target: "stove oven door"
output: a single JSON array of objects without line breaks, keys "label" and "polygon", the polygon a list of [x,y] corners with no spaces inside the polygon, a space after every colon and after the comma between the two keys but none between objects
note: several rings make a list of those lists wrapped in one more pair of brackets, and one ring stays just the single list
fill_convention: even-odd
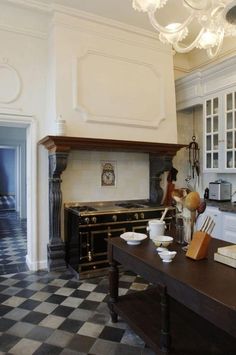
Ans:
[{"label": "stove oven door", "polygon": [[103,225],[96,226],[92,225],[82,227],[84,226],[80,226],[79,231],[79,272],[84,272],[86,271],[100,269],[108,266],[107,249],[107,239],[111,237],[119,236],[127,230],[126,225],[118,224],[110,226]]}]

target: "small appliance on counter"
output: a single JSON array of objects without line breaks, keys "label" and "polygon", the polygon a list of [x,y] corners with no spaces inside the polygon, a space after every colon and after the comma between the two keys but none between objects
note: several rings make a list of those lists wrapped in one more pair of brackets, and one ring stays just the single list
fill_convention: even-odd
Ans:
[{"label": "small appliance on counter", "polygon": [[232,186],[230,182],[224,181],[220,179],[214,182],[210,182],[209,185],[209,200],[224,201],[229,201],[231,200]]}]

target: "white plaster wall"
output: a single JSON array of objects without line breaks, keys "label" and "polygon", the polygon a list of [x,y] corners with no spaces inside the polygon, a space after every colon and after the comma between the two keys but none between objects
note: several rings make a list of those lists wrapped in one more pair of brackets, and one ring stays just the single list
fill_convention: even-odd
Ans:
[{"label": "white plaster wall", "polygon": [[[46,134],[44,129],[46,116],[45,115],[47,64],[47,31],[48,27],[47,23],[48,19],[40,13],[36,15],[33,11],[12,6],[11,4],[0,3],[0,40],[1,46],[0,59],[0,63],[6,63],[16,70],[20,79],[20,91],[18,97],[8,103],[0,102],[0,107],[1,119],[5,117],[10,117],[9,124],[14,127],[19,119],[19,127],[23,116],[31,117],[37,127],[36,132],[36,136],[32,135],[28,141],[27,151],[36,149],[39,137]],[[29,255],[29,263],[37,268],[40,266],[46,267],[46,250],[48,239],[48,206],[44,191],[47,191],[48,177],[44,172],[47,168],[47,157],[44,151],[36,163],[37,167],[38,175],[29,174],[27,177],[27,184],[30,183],[36,187],[37,196],[27,196],[28,202],[37,201],[37,206],[34,204],[28,206],[32,211],[32,215],[36,214],[37,220],[31,220],[28,215],[28,224],[33,226],[28,229],[29,235],[29,245],[34,244],[32,251]],[[7,80],[7,76],[0,76],[0,81],[1,91],[6,86],[10,90]],[[15,83],[13,81],[13,92]],[[35,155],[34,161],[38,158]],[[14,120],[14,124],[10,123]]]},{"label": "white plaster wall", "polygon": [[[176,143],[177,137],[173,67],[172,51],[154,40],[96,23],[92,23],[70,16],[56,14],[54,18],[53,41],[55,45],[56,67],[56,88],[55,97],[57,114],[61,114],[67,125],[67,135],[74,136],[107,138]],[[99,64],[96,72],[96,63]]]},{"label": "white plaster wall", "polygon": [[[163,47],[158,48],[153,39],[95,23],[91,23],[74,17],[61,15],[59,23],[56,15],[54,26],[50,27],[50,15],[24,8],[0,3],[0,31],[1,53],[0,62],[9,64],[17,73],[20,80],[20,93],[12,102],[0,103],[0,112],[14,117],[14,122],[21,121],[21,116],[33,117],[36,134],[31,136],[27,149],[37,148],[37,176],[32,175],[27,177],[27,183],[32,183],[34,196],[30,196],[29,202],[37,201],[36,205],[31,205],[32,212],[37,217],[31,229],[35,234],[35,240],[29,240],[30,249],[34,245],[28,261],[35,268],[46,267],[47,247],[49,230],[48,219],[48,152],[43,146],[37,146],[38,140],[46,135],[55,133],[54,127],[56,115],[61,114],[67,123],[68,135],[74,136],[108,138],[176,143],[177,135],[172,58],[171,52]],[[145,72],[151,85],[144,84],[137,93],[144,97],[137,96],[136,111],[129,111],[130,115],[138,116],[141,106],[144,120],[140,122],[131,122],[127,125],[124,117],[123,125],[112,122],[86,122],[75,107],[73,98],[76,81],[73,75],[76,61],[88,48],[100,51],[116,58],[122,57],[123,63],[145,69],[139,76],[139,83],[145,80]],[[149,171],[148,156],[144,154],[123,153],[73,152],[70,156],[68,168],[63,174],[62,192],[64,201],[73,200],[89,201],[104,200],[140,199],[149,197]],[[100,160],[115,160],[117,164],[117,179],[115,188],[100,187]],[[153,112],[150,108],[151,104],[156,107],[158,128],[152,126]],[[0,82],[2,94],[4,86],[11,92],[11,86],[1,76]],[[134,84],[129,77],[127,87],[135,89],[135,69],[133,75]],[[123,115],[123,107],[116,107],[119,112],[114,113],[118,118]],[[133,109],[135,102],[125,102]],[[117,94],[115,83],[112,92]],[[157,90],[155,90],[155,79],[157,83]],[[112,96],[109,103],[111,108]],[[152,75],[154,80],[151,86]]]}]

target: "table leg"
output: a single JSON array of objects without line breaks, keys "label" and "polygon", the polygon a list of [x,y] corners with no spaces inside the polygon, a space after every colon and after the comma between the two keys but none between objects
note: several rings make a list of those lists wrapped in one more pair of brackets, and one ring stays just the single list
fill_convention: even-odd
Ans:
[{"label": "table leg", "polygon": [[160,342],[162,351],[168,352],[170,349],[171,341],[170,328],[169,309],[169,303],[168,296],[166,288],[166,286],[159,284],[158,286],[160,294],[161,300],[161,337]]},{"label": "table leg", "polygon": [[110,265],[109,274],[109,286],[110,294],[108,306],[109,306],[111,318],[113,323],[117,322],[118,316],[117,318],[117,314],[114,310],[114,303],[116,303],[118,299],[118,295],[119,277],[119,273],[117,265],[118,264],[114,261],[112,261]]}]

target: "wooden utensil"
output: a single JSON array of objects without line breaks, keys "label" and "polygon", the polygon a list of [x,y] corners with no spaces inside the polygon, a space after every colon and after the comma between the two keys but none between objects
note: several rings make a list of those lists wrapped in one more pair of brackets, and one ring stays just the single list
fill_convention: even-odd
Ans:
[{"label": "wooden utensil", "polygon": [[197,209],[197,214],[195,220],[195,224],[200,214],[204,213],[206,209],[206,203],[205,201],[201,201],[199,207]]},{"label": "wooden utensil", "polygon": [[169,208],[167,207],[166,207],[160,219],[160,221],[161,223],[164,219]]}]

